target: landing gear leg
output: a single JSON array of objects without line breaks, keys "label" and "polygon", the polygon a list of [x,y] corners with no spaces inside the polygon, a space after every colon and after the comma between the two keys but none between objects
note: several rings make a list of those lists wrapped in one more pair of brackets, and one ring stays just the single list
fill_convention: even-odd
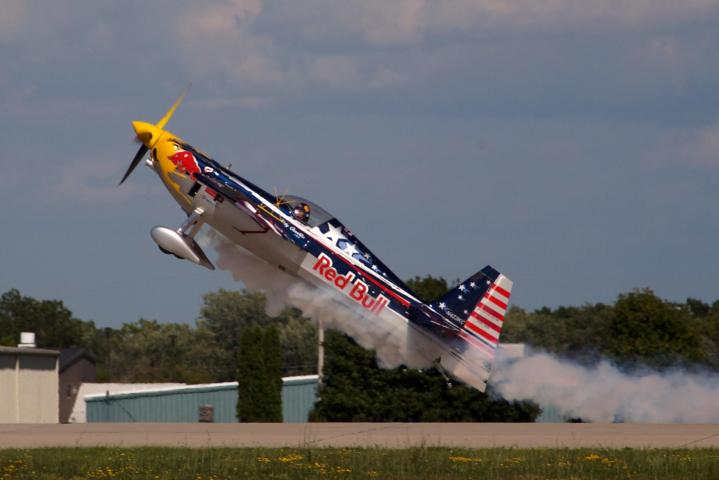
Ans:
[{"label": "landing gear leg", "polygon": [[178,233],[186,237],[193,238],[199,231],[204,223],[201,218],[205,212],[203,208],[197,206],[193,211],[187,218],[178,230]]}]

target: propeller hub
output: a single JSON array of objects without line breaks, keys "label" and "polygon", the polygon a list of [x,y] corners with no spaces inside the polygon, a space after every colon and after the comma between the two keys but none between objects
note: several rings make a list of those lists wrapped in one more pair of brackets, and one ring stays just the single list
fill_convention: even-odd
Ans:
[{"label": "propeller hub", "polygon": [[132,125],[136,133],[138,139],[148,148],[153,148],[159,139],[163,132],[163,130],[152,124],[140,121],[133,121]]}]

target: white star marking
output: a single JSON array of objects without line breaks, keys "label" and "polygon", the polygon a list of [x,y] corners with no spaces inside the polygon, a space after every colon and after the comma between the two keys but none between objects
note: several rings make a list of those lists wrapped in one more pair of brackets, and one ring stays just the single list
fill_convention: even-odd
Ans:
[{"label": "white star marking", "polygon": [[440,302],[442,303],[439,303],[439,308],[443,310],[446,308],[446,304],[444,302]]},{"label": "white star marking", "polygon": [[476,287],[476,283],[475,282],[471,282],[470,285],[471,288],[475,288]]},{"label": "white star marking", "polygon": [[356,249],[356,248],[355,244],[349,243],[346,247],[344,251],[345,253],[351,257],[355,254],[360,252]]},{"label": "white star marking", "polygon": [[346,240],[348,238],[341,232],[341,227],[337,226],[329,226],[329,231],[323,235],[328,239],[336,246],[337,241],[344,239]]},{"label": "white star marking", "polygon": [[463,300],[463,296],[462,295],[458,295],[458,299],[461,300]]},{"label": "white star marking", "polygon": [[463,284],[458,287],[460,291],[464,292],[466,289],[466,288]]},{"label": "white star marking", "polygon": [[377,271],[378,271],[378,269],[377,265],[372,265],[372,270]]}]

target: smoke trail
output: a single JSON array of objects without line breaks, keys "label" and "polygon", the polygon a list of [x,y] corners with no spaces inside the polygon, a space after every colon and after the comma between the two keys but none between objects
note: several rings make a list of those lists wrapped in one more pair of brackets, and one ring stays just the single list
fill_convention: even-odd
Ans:
[{"label": "smoke trail", "polygon": [[400,365],[406,365],[413,368],[429,367],[432,361],[422,358],[413,339],[406,323],[398,318],[393,322],[386,317],[380,318],[374,315],[369,315],[359,308],[352,307],[340,300],[339,294],[327,289],[318,289],[270,265],[266,262],[213,230],[203,230],[198,236],[198,241],[201,245],[213,248],[219,255],[215,265],[220,269],[230,272],[234,280],[243,282],[247,289],[265,292],[267,299],[267,313],[272,316],[278,315],[285,306],[292,306],[301,310],[305,316],[322,323],[323,327],[340,331],[349,335],[363,348],[376,350],[379,365],[384,368],[394,368]]},{"label": "smoke trail", "polygon": [[649,371],[632,375],[621,372],[617,367],[605,360],[593,367],[587,367],[543,353],[533,353],[519,359],[499,358],[491,377],[490,382],[498,393],[508,400],[532,400],[541,405],[554,405],[564,416],[598,422],[609,422],[618,420],[647,423],[719,423],[719,374],[700,374],[677,370],[663,373]]}]

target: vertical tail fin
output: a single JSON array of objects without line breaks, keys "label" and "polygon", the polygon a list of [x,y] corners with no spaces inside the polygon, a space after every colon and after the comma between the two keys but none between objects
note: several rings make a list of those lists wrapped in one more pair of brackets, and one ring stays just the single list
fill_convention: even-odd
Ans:
[{"label": "vertical tail fin", "polygon": [[[472,313],[479,305],[484,296],[496,283],[501,276],[507,279],[496,270],[490,266],[486,266],[480,271],[473,275],[456,287],[431,304],[433,308],[440,310],[456,323],[458,328],[463,326],[470,317]],[[511,291],[511,281],[509,288]],[[507,291],[507,301],[509,294]],[[506,310],[506,300],[504,303]]]},{"label": "vertical tail fin", "polygon": [[479,340],[484,344],[490,346],[493,350],[497,347],[507,309],[512,287],[512,281],[502,274],[498,275],[488,286],[488,287],[469,314],[463,326],[463,331]]},{"label": "vertical tail fin", "polygon": [[487,266],[436,301],[430,306],[441,311],[456,324],[458,331],[455,346],[459,353],[458,357],[443,358],[442,364],[452,375],[484,392],[494,358],[507,309],[513,283],[510,279],[491,267]]}]

